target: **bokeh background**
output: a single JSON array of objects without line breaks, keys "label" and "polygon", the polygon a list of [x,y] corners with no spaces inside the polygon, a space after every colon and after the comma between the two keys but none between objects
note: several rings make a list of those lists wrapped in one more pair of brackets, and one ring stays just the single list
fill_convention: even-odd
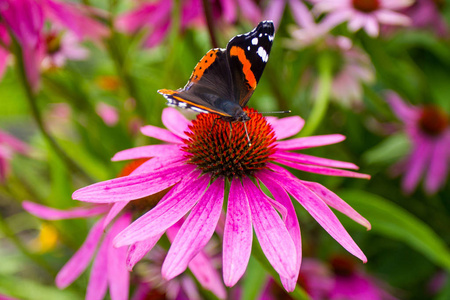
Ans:
[{"label": "bokeh background", "polygon": [[[348,138],[341,144],[304,151],[313,155],[352,162],[360,166],[360,172],[372,175],[371,180],[322,176],[293,171],[299,179],[319,182],[340,196],[372,223],[370,232],[343,215],[337,215],[369,259],[365,265],[346,253],[300,206],[296,207],[302,230],[303,255],[315,271],[305,269],[299,286],[312,296],[310,273],[327,272],[326,278],[349,277],[357,274],[378,289],[373,298],[349,295],[347,299],[450,299],[450,251],[450,187],[447,178],[450,161],[450,32],[450,1],[442,0],[339,0],[335,1],[319,0],[185,0],[133,1],[111,0],[58,1],[54,0],[0,0],[0,293],[19,299],[82,299],[85,294],[89,271],[67,288],[60,291],[54,284],[55,275],[82,244],[95,218],[55,221],[44,221],[27,213],[21,204],[25,199],[62,210],[82,205],[71,198],[73,191],[88,184],[116,177],[125,165],[121,162],[111,162],[111,157],[120,150],[159,142],[140,134],[139,127],[148,124],[162,127],[161,116],[166,100],[155,92],[160,88],[176,89],[184,86],[198,60],[212,47],[223,47],[235,35],[250,31],[260,20],[273,19],[276,25],[276,36],[266,69],[248,105],[260,111],[290,110],[307,121],[301,136],[340,133]],[[245,277],[228,292],[228,299],[290,299],[304,299],[300,293],[288,296],[271,281],[267,263],[252,257]],[[196,284],[203,299],[215,299],[215,295]],[[132,292],[138,279],[147,274],[138,270],[132,275]],[[349,285],[349,290],[361,288],[363,280]],[[183,111],[190,118],[195,118],[195,112]],[[159,294],[146,298],[167,297]]]}]

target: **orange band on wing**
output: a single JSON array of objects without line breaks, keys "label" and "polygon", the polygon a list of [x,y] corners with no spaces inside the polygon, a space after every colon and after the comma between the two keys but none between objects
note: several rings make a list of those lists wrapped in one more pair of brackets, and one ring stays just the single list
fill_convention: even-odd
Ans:
[{"label": "orange band on wing", "polygon": [[211,49],[197,64],[192,73],[190,78],[190,82],[198,82],[203,75],[204,71],[216,60],[217,56],[218,49]]},{"label": "orange band on wing", "polygon": [[176,91],[165,89],[161,89],[157,91],[159,94],[172,95],[175,93],[176,93]]},{"label": "orange band on wing", "polygon": [[250,61],[246,58],[245,52],[242,48],[235,46],[233,46],[230,51],[230,56],[237,56],[240,62],[242,63],[243,67],[243,71],[245,78],[252,89],[255,89],[257,84],[256,79],[252,71],[251,70],[251,65]]}]

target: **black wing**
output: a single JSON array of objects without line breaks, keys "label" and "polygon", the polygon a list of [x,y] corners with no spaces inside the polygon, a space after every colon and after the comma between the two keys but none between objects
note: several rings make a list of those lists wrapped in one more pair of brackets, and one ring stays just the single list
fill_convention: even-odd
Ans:
[{"label": "black wing", "polygon": [[234,101],[238,102],[241,107],[245,106],[253,93],[266,65],[273,42],[274,34],[274,26],[272,21],[262,21],[250,32],[236,36],[229,41],[226,51],[232,78],[233,88],[233,97]]}]

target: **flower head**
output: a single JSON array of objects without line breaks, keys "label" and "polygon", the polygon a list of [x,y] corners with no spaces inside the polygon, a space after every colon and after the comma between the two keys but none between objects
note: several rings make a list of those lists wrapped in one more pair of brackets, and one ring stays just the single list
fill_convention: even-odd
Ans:
[{"label": "flower head", "polygon": [[407,7],[413,3],[413,0],[310,0],[314,5],[313,10],[318,13],[328,13],[324,20],[331,28],[343,22],[348,21],[348,28],[352,31],[356,31],[362,28],[371,36],[378,36],[380,24],[406,26],[410,24],[410,19],[406,16],[396,11]]},{"label": "flower head", "polygon": [[[191,261],[207,243],[213,234],[221,214],[224,198],[225,181],[230,182],[227,210],[223,238],[223,275],[226,286],[233,286],[244,273],[250,256],[254,228],[263,251],[274,268],[280,275],[287,290],[291,291],[295,286],[301,262],[301,248],[300,229],[294,208],[288,194],[293,195],[333,238],[334,237],[348,251],[365,262],[365,256],[352,239],[329,207],[333,207],[368,228],[370,224],[340,198],[320,184],[300,180],[276,163],[304,171],[328,175],[368,178],[370,176],[337,168],[357,169],[354,164],[296,153],[290,151],[337,143],[345,138],[341,135],[330,135],[299,138],[285,141],[280,140],[297,134],[305,122],[299,117],[290,117],[282,119],[264,118],[255,111],[245,108],[252,119],[245,123],[239,122],[230,124],[212,115],[201,114],[191,123],[173,108],[165,108],[162,119],[168,130],[152,126],[144,126],[141,131],[148,136],[167,142],[161,145],[152,145],[125,150],[116,154],[112,160],[151,158],[128,176],[102,182],[80,189],[73,194],[73,199],[97,203],[114,203],[120,205],[151,195],[171,187],[169,191],[154,208],[147,212],[116,236],[114,243],[117,247],[157,239],[168,229],[189,213],[175,237],[162,267],[163,278],[171,279],[183,272]],[[265,185],[275,198],[270,198],[260,188],[261,183]],[[244,124],[247,128],[250,142],[246,139]]]},{"label": "flower head", "polygon": [[406,159],[402,161],[397,165],[404,174],[402,185],[403,190],[407,193],[411,193],[416,189],[421,177],[425,174],[424,188],[428,194],[432,194],[436,192],[445,184],[448,174],[448,169],[450,161],[450,129],[449,116],[440,107],[428,105],[416,107],[406,103],[396,94],[392,92],[388,94],[387,99],[397,117],[403,122],[405,131],[412,145],[412,150]]}]

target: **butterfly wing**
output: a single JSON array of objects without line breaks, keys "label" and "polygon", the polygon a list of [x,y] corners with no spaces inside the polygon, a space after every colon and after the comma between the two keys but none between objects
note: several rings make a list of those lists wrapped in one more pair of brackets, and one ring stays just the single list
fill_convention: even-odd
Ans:
[{"label": "butterfly wing", "polygon": [[225,49],[211,49],[198,63],[194,69],[188,82],[184,88],[175,91],[163,89],[157,92],[161,94],[167,99],[169,105],[179,106],[178,107],[191,109],[198,112],[209,112],[218,114],[225,117],[231,117],[230,113],[222,109],[223,102],[232,97],[232,89],[231,91],[232,81]]},{"label": "butterfly wing", "polygon": [[228,44],[226,50],[228,62],[230,68],[233,86],[233,99],[238,102],[241,107],[245,106],[253,93],[262,74],[268,59],[269,54],[273,43],[274,33],[274,26],[272,21],[262,21],[253,30],[245,34],[238,35],[231,39]]}]

